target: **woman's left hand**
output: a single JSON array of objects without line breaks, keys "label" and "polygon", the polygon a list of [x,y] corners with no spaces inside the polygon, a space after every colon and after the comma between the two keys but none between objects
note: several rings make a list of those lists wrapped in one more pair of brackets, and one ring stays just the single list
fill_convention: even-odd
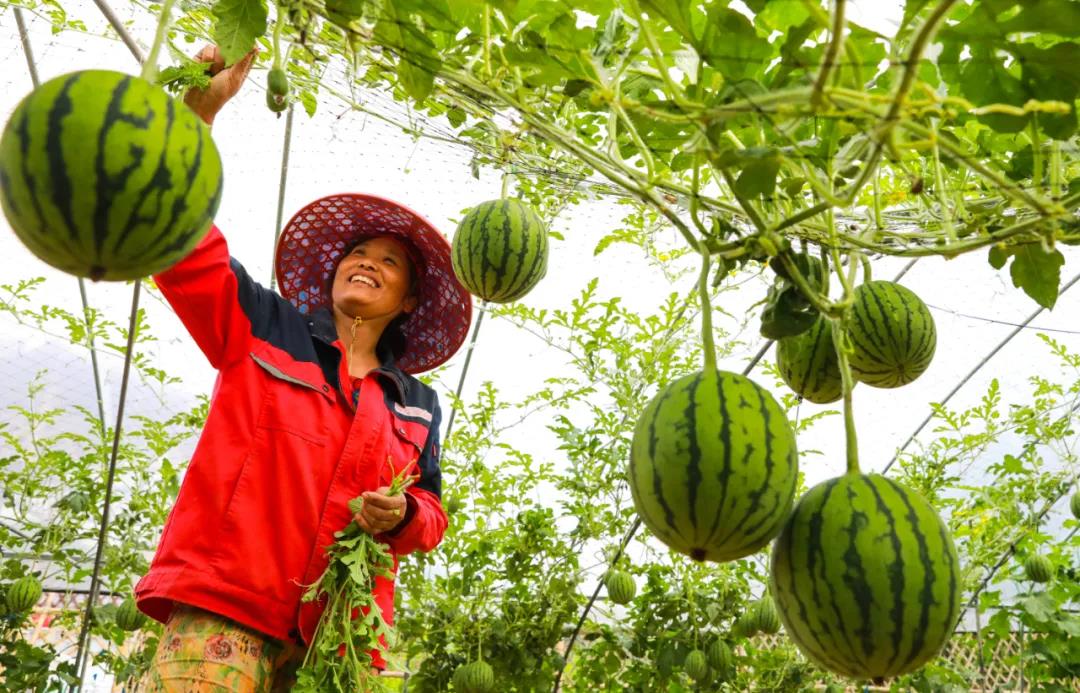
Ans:
[{"label": "woman's left hand", "polygon": [[405,495],[390,496],[385,494],[390,490],[388,486],[384,486],[373,492],[366,492],[362,494],[363,504],[361,512],[354,515],[354,519],[362,530],[370,534],[375,535],[391,531],[401,523],[405,516],[407,504]]}]

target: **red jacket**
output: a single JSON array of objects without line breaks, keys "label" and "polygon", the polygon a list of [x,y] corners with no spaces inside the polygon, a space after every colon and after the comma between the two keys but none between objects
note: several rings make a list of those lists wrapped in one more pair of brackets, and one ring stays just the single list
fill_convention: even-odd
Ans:
[{"label": "red jacket", "polygon": [[[229,254],[224,237],[215,226],[189,256],[154,280],[219,375],[214,386],[209,415],[148,573],[134,589],[140,610],[160,621],[165,622],[175,601],[220,614],[275,638],[310,641],[322,609],[318,603],[301,604],[302,591],[322,574],[327,564],[325,549],[352,519],[346,503],[363,492],[388,484],[395,473],[416,460],[421,477],[408,491],[406,519],[391,533],[380,537],[396,555],[433,549],[442,539],[448,521],[440,502],[441,474],[438,463],[438,429],[441,416],[436,392],[382,359],[384,365],[368,374],[354,391],[330,312],[325,310],[305,316],[277,294],[257,284]],[[393,580],[378,578],[374,596],[388,622],[393,617]]]}]

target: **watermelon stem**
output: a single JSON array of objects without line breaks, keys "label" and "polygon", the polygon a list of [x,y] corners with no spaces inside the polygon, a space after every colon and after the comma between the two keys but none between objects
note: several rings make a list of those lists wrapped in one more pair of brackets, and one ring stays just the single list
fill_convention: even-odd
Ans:
[{"label": "watermelon stem", "polygon": [[274,28],[272,36],[273,59],[272,68],[282,68],[280,45],[280,41],[282,29],[285,22],[284,13],[284,9],[281,2],[275,2],[276,14]]},{"label": "watermelon stem", "polygon": [[711,254],[705,241],[701,240],[697,246],[702,258],[702,267],[699,279],[699,291],[702,309],[702,339],[704,355],[705,373],[713,372],[716,368],[716,353],[713,333],[711,299],[709,291],[709,284],[708,279],[711,260]]},{"label": "watermelon stem", "polygon": [[848,355],[851,348],[850,338],[843,321],[835,324],[833,335],[837,337],[834,341],[838,359],[838,364],[841,376],[844,408],[844,415],[846,446],[846,473],[851,474],[860,474],[856,431],[854,417],[852,392],[855,385],[850,366]]},{"label": "watermelon stem", "polygon": [[158,70],[157,61],[164,38],[171,24],[172,10],[176,0],[164,0],[161,9],[157,28],[152,46],[142,68],[141,77],[148,82],[153,83],[156,79]]}]

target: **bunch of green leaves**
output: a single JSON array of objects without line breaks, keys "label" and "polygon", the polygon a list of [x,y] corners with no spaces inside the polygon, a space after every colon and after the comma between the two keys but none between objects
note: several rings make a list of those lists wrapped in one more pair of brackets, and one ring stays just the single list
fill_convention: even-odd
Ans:
[{"label": "bunch of green leaves", "polygon": [[[377,540],[353,521],[346,528],[335,533],[335,542],[327,550],[329,564],[319,579],[307,588],[302,598],[304,602],[325,601],[325,606],[297,677],[294,691],[311,693],[373,691],[382,689],[379,678],[373,671],[373,652],[384,652],[393,645],[396,637],[393,626],[385,620],[374,596],[376,578],[394,579],[394,556],[387,546]],[[417,478],[407,469],[394,476],[386,495],[399,497]],[[349,508],[356,515],[362,511],[364,498],[358,497],[349,502]]]}]

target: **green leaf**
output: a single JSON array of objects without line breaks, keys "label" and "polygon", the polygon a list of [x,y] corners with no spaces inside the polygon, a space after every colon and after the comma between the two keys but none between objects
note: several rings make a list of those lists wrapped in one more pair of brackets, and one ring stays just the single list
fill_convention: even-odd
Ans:
[{"label": "green leaf", "polygon": [[399,82],[406,94],[418,103],[423,101],[431,92],[434,82],[434,75],[441,65],[431,40],[402,8],[393,3],[389,3],[383,6],[385,13],[375,28],[375,36],[377,40],[392,51],[397,57],[397,73]]},{"label": "green leaf", "polygon": [[800,25],[812,16],[804,0],[770,0],[756,13],[755,22],[771,30],[786,32],[790,27]]},{"label": "green leaf", "polygon": [[1053,619],[1057,612],[1057,605],[1055,600],[1046,592],[1024,598],[1021,602],[1026,612],[1039,621],[1047,622]]},{"label": "green leaf", "polygon": [[699,49],[700,54],[705,62],[716,69],[729,80],[736,80],[753,76],[763,71],[773,53],[773,48],[765,38],[759,36],[750,21],[745,15],[725,7],[713,7],[709,14],[706,26]]},{"label": "green leaf", "polygon": [[227,65],[235,63],[250,51],[255,46],[255,41],[266,33],[268,12],[264,0],[217,0],[212,9],[215,20],[212,36],[214,41],[220,49]]},{"label": "green leaf", "polygon": [[[964,64],[960,77],[960,86],[965,97],[978,106],[1001,104],[1021,106],[1028,100],[1028,95],[1019,78],[1011,74],[991,52],[981,49],[973,52],[972,58]],[[1022,130],[1029,120],[1029,116],[1018,116],[1002,114],[985,114],[978,118],[997,132],[1012,133]]]},{"label": "green leaf", "polygon": [[779,157],[770,157],[761,159],[752,160],[740,173],[733,187],[738,196],[749,198],[760,196],[770,197],[774,192],[781,161]]},{"label": "green leaf", "polygon": [[454,107],[447,111],[446,116],[451,125],[455,128],[460,127],[466,121],[466,114],[461,108]]},{"label": "green leaf", "polygon": [[1059,36],[1080,37],[1080,5],[1074,0],[1027,0],[1017,3],[1009,3],[1007,9],[1011,10],[1014,4],[1019,4],[1022,10],[1001,23],[998,29],[1000,35],[1014,32],[1055,34]]},{"label": "green leaf", "polygon": [[1013,250],[1014,259],[1010,271],[1014,286],[1022,288],[1024,292],[1044,308],[1053,309],[1059,293],[1061,266],[1065,263],[1063,255],[1057,249],[1047,253],[1040,243],[1029,243]]},{"label": "green leaf", "polygon": [[644,10],[651,16],[665,21],[691,44],[697,43],[691,27],[690,2],[686,0],[642,0],[641,4]]}]

